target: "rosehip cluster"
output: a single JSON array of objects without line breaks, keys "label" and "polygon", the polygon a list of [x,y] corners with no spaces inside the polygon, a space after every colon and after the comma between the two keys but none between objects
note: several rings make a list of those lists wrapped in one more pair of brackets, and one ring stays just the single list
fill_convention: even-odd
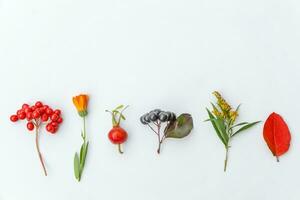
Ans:
[{"label": "rosehip cluster", "polygon": [[59,124],[63,123],[63,119],[61,116],[61,111],[58,109],[54,110],[50,107],[48,105],[44,105],[41,101],[37,101],[33,106],[31,106],[27,104],[23,104],[21,108],[13,115],[11,115],[10,119],[12,122],[16,122],[19,120],[27,120],[27,129],[30,131],[34,130],[35,127],[38,126],[43,123],[47,123],[46,128],[47,131],[53,134],[55,134],[59,128]]}]

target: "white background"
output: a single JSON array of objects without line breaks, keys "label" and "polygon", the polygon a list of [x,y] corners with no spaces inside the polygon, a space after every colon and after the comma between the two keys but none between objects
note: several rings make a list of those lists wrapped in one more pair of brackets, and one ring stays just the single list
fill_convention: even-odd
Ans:
[{"label": "white background", "polygon": [[[253,199],[276,200],[296,200],[300,199],[299,182],[300,157],[299,116],[299,91],[300,2],[296,0],[163,0],[112,0],[108,1],[90,0],[0,0],[0,87],[1,91],[0,140],[0,200],[96,199],[115,200],[161,200],[165,199],[180,200],[218,199],[229,200]],[[210,93],[218,89],[234,107],[242,103],[239,121],[265,120],[271,112],[276,111],[285,118],[292,132],[292,144],[289,152],[281,157],[281,163],[275,162],[262,137],[263,123],[235,138],[232,142],[227,174],[223,172],[224,150],[211,125],[202,121],[208,118],[204,108],[214,99]],[[47,134],[44,130],[40,139],[42,152],[45,158],[49,176],[44,178],[34,145],[34,135],[27,132],[25,122],[11,123],[8,118],[25,102],[31,103],[40,100],[63,110],[64,122],[57,135]],[[157,140],[154,134],[139,122],[139,116],[155,107],[180,113],[187,112],[193,114],[195,127],[191,135],[181,140],[167,140],[163,145],[161,156],[156,154]],[[73,156],[81,144],[80,132],[82,124],[72,104],[71,97],[82,92],[88,93],[90,97],[88,124],[88,136],[91,143],[85,169],[81,183],[76,182],[73,175]],[[128,119],[123,125],[129,133],[129,139],[124,147],[125,155],[119,155],[115,147],[107,140],[107,133],[111,127],[110,116],[103,111],[122,103],[132,106],[125,112]]]}]

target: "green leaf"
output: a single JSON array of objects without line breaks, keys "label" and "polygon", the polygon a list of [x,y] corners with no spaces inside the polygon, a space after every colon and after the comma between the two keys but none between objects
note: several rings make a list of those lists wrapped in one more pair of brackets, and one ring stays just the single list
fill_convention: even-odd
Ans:
[{"label": "green leaf", "polygon": [[261,122],[262,121],[255,121],[257,122],[250,123],[242,127],[232,135],[232,137],[239,133],[248,129]]},{"label": "green leaf", "polygon": [[228,136],[224,122],[225,121],[221,118],[219,117],[218,116],[216,120],[215,118],[215,122],[217,127],[221,134],[223,139],[224,139],[225,143],[228,144],[229,138],[229,136]]},{"label": "green leaf", "polygon": [[81,162],[81,171],[82,171],[85,165],[86,158],[88,150],[89,142],[87,142],[84,146],[83,154],[83,158]]},{"label": "green leaf", "polygon": [[74,160],[74,172],[75,176],[78,181],[80,180],[80,163],[79,158],[77,153],[75,153]]},{"label": "green leaf", "polygon": [[190,134],[190,133],[193,128],[193,120],[190,114],[181,114],[176,120],[176,121],[170,123],[168,127],[166,128],[165,132],[166,138],[183,138]]},{"label": "green leaf", "polygon": [[126,120],[125,116],[122,114],[120,115],[121,119]]},{"label": "green leaf", "polygon": [[116,110],[114,111],[122,109],[124,106],[125,105],[121,105],[117,106],[114,110]]},{"label": "green leaf", "polygon": [[227,146],[228,143],[226,142],[225,141],[220,132],[217,126],[215,121],[216,119],[213,114],[209,111],[210,110],[206,108],[207,111],[210,119],[209,118],[209,122],[210,120],[214,128],[217,135],[224,145]]},{"label": "green leaf", "polygon": [[237,124],[229,128],[232,129],[236,127],[241,126],[246,124],[250,124],[247,122],[244,122]]}]

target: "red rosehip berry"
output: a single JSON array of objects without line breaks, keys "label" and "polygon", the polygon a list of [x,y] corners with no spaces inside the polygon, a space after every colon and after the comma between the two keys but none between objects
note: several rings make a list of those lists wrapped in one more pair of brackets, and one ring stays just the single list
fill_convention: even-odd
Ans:
[{"label": "red rosehip berry", "polygon": [[59,117],[56,122],[59,124],[61,124],[63,122],[63,118],[61,117]]},{"label": "red rosehip berry", "polygon": [[32,113],[32,117],[35,119],[38,119],[40,117],[40,113],[36,110]]},{"label": "red rosehip berry", "polygon": [[61,110],[57,109],[54,111],[55,114],[60,115],[61,114]]},{"label": "red rosehip berry", "polygon": [[47,108],[46,111],[47,116],[48,115],[52,115],[53,114],[53,110],[51,108]]},{"label": "red rosehip berry", "polygon": [[22,110],[23,108],[24,110],[30,106],[27,104],[23,104],[22,106]]},{"label": "red rosehip berry", "polygon": [[48,121],[48,117],[49,118],[47,114],[44,114],[41,116],[41,120],[44,122]]},{"label": "red rosehip berry", "polygon": [[23,120],[27,117],[26,116],[25,112],[21,112],[18,114],[18,118],[21,120]]},{"label": "red rosehip berry", "polygon": [[27,128],[30,132],[31,131],[34,129],[34,124],[32,122],[28,122],[27,124]]},{"label": "red rosehip berry", "polygon": [[10,118],[11,121],[14,122],[18,121],[18,116],[16,115],[11,115]]},{"label": "red rosehip berry", "polygon": [[52,113],[51,119],[54,123],[55,122],[58,120],[59,116],[58,115],[54,113],[53,115]]},{"label": "red rosehip berry", "polygon": [[39,108],[43,106],[43,105],[41,101],[37,101],[35,104],[35,106]]}]

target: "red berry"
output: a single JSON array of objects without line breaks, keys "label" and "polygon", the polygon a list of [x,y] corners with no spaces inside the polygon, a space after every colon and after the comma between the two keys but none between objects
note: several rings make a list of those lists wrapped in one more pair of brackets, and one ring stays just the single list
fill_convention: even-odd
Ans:
[{"label": "red berry", "polygon": [[32,112],[28,112],[26,115],[26,119],[29,121],[33,119]]},{"label": "red berry", "polygon": [[43,106],[43,105],[41,101],[37,101],[35,104],[35,106],[39,108]]},{"label": "red berry", "polygon": [[26,116],[25,112],[21,112],[18,114],[18,118],[21,120],[23,120],[27,117]]},{"label": "red berry", "polygon": [[123,129],[120,127],[113,127],[109,133],[108,138],[109,136],[110,141],[114,144],[120,144],[124,143],[127,139],[127,132]]},{"label": "red berry", "polygon": [[37,107],[35,106],[31,106],[31,110],[34,111],[35,111]]},{"label": "red berry", "polygon": [[57,109],[54,111],[55,114],[60,115],[61,114],[61,110]]},{"label": "red berry", "polygon": [[23,104],[22,107],[22,109],[25,109],[29,107],[29,105],[27,104]]},{"label": "red berry", "polygon": [[18,109],[16,113],[18,116],[21,112],[25,112],[21,109],[19,111]]},{"label": "red berry", "polygon": [[34,124],[32,122],[28,122],[27,124],[27,128],[30,132],[31,131],[34,129]]},{"label": "red berry", "polygon": [[53,110],[51,108],[47,108],[46,110],[46,114],[51,115],[53,114]]},{"label": "red berry", "polygon": [[56,122],[51,122],[51,125],[54,127],[58,127],[58,123]]},{"label": "red berry", "polygon": [[49,118],[47,114],[44,114],[41,116],[41,120],[44,122],[48,121],[48,117]]},{"label": "red berry", "polygon": [[52,132],[54,129],[54,128],[51,124],[47,124],[46,129],[48,132]]},{"label": "red berry", "polygon": [[18,116],[16,115],[11,115],[10,118],[11,121],[14,122],[18,121]]},{"label": "red berry", "polygon": [[57,114],[53,114],[51,117],[51,120],[55,122],[58,120],[59,116]]},{"label": "red berry", "polygon": [[40,117],[40,113],[36,110],[32,113],[32,117],[35,119],[38,119]]},{"label": "red berry", "polygon": [[44,105],[43,107],[45,111],[50,107],[48,105]]},{"label": "red berry", "polygon": [[37,109],[38,111],[41,115],[45,113],[45,111],[43,107]]},{"label": "red berry", "polygon": [[63,118],[59,117],[56,122],[60,124],[61,123],[63,122]]},{"label": "red berry", "polygon": [[31,108],[29,107],[28,107],[24,109],[24,112],[27,113],[32,112]]}]

